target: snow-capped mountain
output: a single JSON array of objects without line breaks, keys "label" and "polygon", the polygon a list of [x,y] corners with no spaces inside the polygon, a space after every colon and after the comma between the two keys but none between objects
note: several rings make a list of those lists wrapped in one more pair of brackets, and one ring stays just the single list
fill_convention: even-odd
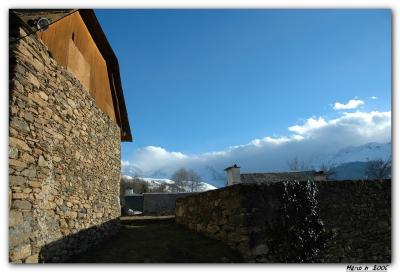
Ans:
[{"label": "snow-capped mountain", "polygon": [[[332,169],[336,174],[330,178],[339,180],[342,179],[366,179],[366,174],[367,162],[381,159],[381,160],[386,161],[391,158],[391,142],[381,143],[372,142],[358,146],[349,146],[332,153],[324,154],[323,152],[309,161],[305,161],[306,167],[307,165],[309,169],[320,170],[321,166],[324,165]],[[202,177],[216,184],[221,184],[222,187],[225,182],[226,176],[222,169],[217,169],[211,166],[209,166],[198,170]],[[279,169],[265,170],[265,172],[279,172],[288,171],[288,169]],[[245,174],[246,170],[247,169],[243,169]]]},{"label": "snow-capped mountain", "polygon": [[[140,177],[136,177],[139,179],[146,182],[149,186],[149,189],[154,189],[158,188],[162,184],[166,185],[166,189],[168,192],[172,192],[172,187],[175,183],[176,182],[170,179],[154,178]],[[216,187],[205,182],[201,182],[198,191],[205,191],[217,189]],[[134,178],[128,175],[123,175],[123,179],[124,178],[129,181],[133,180]],[[189,188],[184,188],[188,190],[189,192]]]},{"label": "snow-capped mountain", "polygon": [[340,150],[336,153],[331,156],[330,160],[333,165],[339,165],[344,163],[355,162],[364,162],[381,159],[386,160],[391,157],[391,143],[376,143],[368,143],[364,145],[358,146],[351,146]]},{"label": "snow-capped mountain", "polygon": [[[391,157],[391,142],[383,143],[370,142],[366,144],[358,146],[351,146],[331,152],[326,152],[322,148],[319,153],[315,153],[310,158],[304,157],[304,162],[307,167],[311,169],[320,170],[323,165],[331,168],[335,168],[336,175],[336,179],[360,179],[365,178],[365,171],[368,163],[366,162],[381,159],[385,161]],[[202,179],[208,181],[204,185],[205,190],[213,189],[225,186],[226,182],[226,174],[223,169],[230,165],[220,165],[199,164],[198,166],[194,165],[192,169],[201,176]],[[149,177],[153,178],[143,178],[148,181],[150,186],[156,187],[163,183],[173,185],[173,181],[168,178],[173,170],[167,169],[158,169],[157,171],[145,172],[138,168],[130,167],[125,170],[123,174]],[[242,173],[263,172],[280,172],[289,171],[287,163],[292,157],[280,157],[281,165],[276,167],[266,164],[264,167],[260,167],[255,170],[248,167],[252,165],[245,165],[247,161],[242,162],[241,167]]]},{"label": "snow-capped mountain", "polygon": [[348,147],[340,150],[331,156],[329,158],[328,164],[331,168],[331,172],[334,173],[329,177],[334,180],[357,179],[366,179],[367,175],[366,171],[368,166],[368,162],[371,161],[381,160],[386,161],[391,158],[391,143],[369,143],[367,144],[353,147],[353,146]]}]

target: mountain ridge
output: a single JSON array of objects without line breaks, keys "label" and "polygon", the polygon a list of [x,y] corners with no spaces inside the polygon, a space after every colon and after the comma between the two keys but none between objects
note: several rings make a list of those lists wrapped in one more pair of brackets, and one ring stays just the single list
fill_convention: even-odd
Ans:
[{"label": "mountain ridge", "polygon": [[[330,168],[334,168],[338,174],[336,179],[346,179],[365,178],[365,173],[361,172],[366,170],[366,163],[369,161],[381,159],[385,161],[391,157],[391,142],[377,143],[379,142],[370,142],[365,144],[356,146],[347,146],[329,154],[323,154],[323,152],[309,161],[308,165],[313,169],[320,170],[320,167],[324,164]],[[223,187],[226,182],[226,176],[222,167],[220,169],[210,165],[205,165],[194,170],[211,186],[215,188]],[[123,173],[129,175],[146,176],[147,179],[151,179],[155,181],[160,180],[170,180],[163,170],[164,169],[159,169],[150,173],[145,173],[140,170],[142,169],[134,169],[134,173]],[[281,172],[288,171],[288,169],[275,169],[270,170],[266,170],[263,172]],[[247,172],[243,166],[242,171],[245,174]]]}]

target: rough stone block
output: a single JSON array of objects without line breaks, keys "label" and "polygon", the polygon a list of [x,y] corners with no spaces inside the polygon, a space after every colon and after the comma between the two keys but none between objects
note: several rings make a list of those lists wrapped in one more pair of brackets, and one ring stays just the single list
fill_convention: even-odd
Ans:
[{"label": "rough stone block", "polygon": [[22,223],[23,221],[23,219],[22,212],[18,211],[12,209],[12,210],[9,211],[9,227],[13,227],[17,225]]},{"label": "rough stone block", "polygon": [[251,254],[254,255],[264,255],[268,254],[269,248],[267,244],[261,244],[257,246],[251,250]]},{"label": "rough stone block", "polygon": [[29,237],[31,233],[31,227],[29,221],[23,221],[25,222],[21,222],[21,223],[9,228],[9,246],[12,247],[17,246],[24,243],[29,243]]},{"label": "rough stone block", "polygon": [[30,244],[26,244],[24,245],[23,245],[10,249],[9,254],[10,260],[13,262],[20,261],[25,258],[31,255],[31,248]]},{"label": "rough stone block", "polygon": [[32,167],[31,167],[27,169],[24,169],[21,173],[22,176],[29,177],[29,178],[36,177],[37,171],[36,173],[36,168]]},{"label": "rough stone block", "polygon": [[18,159],[19,153],[18,148],[12,146],[10,147],[9,148],[9,158],[14,159]]},{"label": "rough stone block", "polygon": [[24,132],[29,132],[30,130],[30,129],[27,123],[23,120],[17,117],[13,117],[10,123],[10,127],[11,127],[19,131]]},{"label": "rough stone block", "polygon": [[27,164],[24,162],[20,160],[10,159],[9,160],[9,164],[10,166],[14,166],[18,168],[16,169],[20,168],[24,168],[27,167]]},{"label": "rough stone block", "polygon": [[39,156],[38,165],[42,167],[47,167],[48,165],[47,161],[46,161],[42,155]]},{"label": "rough stone block", "polygon": [[30,202],[26,200],[16,200],[12,201],[12,208],[17,209],[26,210],[30,210],[32,206],[31,202]]},{"label": "rough stone block", "polygon": [[14,146],[26,151],[30,152],[32,151],[31,149],[26,142],[20,139],[13,137],[9,137],[9,142],[10,146]]},{"label": "rough stone block", "polygon": [[39,88],[40,86],[40,82],[37,77],[32,74],[33,73],[28,73],[27,75],[27,79],[28,79],[30,83],[32,83],[34,87]]},{"label": "rough stone block", "polygon": [[39,258],[38,254],[33,254],[35,255],[32,255],[28,257],[25,259],[25,263],[38,263]]},{"label": "rough stone block", "polygon": [[26,178],[21,176],[17,176],[11,175],[9,177],[9,181],[11,186],[19,186],[24,185],[24,184],[26,180]]},{"label": "rough stone block", "polygon": [[21,155],[21,160],[27,163],[31,163],[35,162],[35,161],[34,157],[29,154],[25,152],[24,152],[22,156]]}]

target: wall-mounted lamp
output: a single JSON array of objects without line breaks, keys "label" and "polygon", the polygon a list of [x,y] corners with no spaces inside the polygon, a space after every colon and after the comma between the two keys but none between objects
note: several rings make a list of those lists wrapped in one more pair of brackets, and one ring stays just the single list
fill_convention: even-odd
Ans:
[{"label": "wall-mounted lamp", "polygon": [[44,31],[48,29],[49,25],[52,23],[51,19],[44,17],[40,17],[40,18],[33,20],[29,20],[28,23],[31,26],[36,27],[36,29],[40,31]]}]

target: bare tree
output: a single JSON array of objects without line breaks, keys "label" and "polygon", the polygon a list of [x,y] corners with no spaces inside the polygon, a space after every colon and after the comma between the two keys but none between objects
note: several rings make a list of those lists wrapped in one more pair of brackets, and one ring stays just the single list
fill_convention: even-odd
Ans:
[{"label": "bare tree", "polygon": [[168,185],[169,187],[171,192],[175,193],[177,192],[181,192],[181,187],[180,187],[175,184],[170,184]]},{"label": "bare tree", "polygon": [[178,192],[185,192],[186,182],[188,178],[188,173],[186,169],[182,168],[181,168],[174,172],[174,173],[171,178],[174,182],[175,180],[175,186],[173,187],[173,191]]},{"label": "bare tree", "polygon": [[163,183],[164,184],[160,184],[160,186],[156,188],[156,191],[154,192],[167,192],[167,185]]},{"label": "bare tree", "polygon": [[172,175],[171,179],[175,181],[175,186],[174,190],[178,192],[183,192],[188,191],[193,192],[198,191],[201,185],[201,179],[200,177],[195,171],[191,170],[187,170],[184,168],[180,168]]},{"label": "bare tree", "polygon": [[189,188],[190,191],[193,192],[197,192],[199,189],[201,185],[201,179],[199,175],[195,172],[193,170],[189,170],[188,173],[188,177],[187,181]]},{"label": "bare tree", "polygon": [[309,166],[305,163],[303,162],[305,161],[300,161],[298,157],[297,156],[292,159],[287,161],[287,164],[289,168],[289,170],[294,171],[302,171],[309,170]]},{"label": "bare tree", "polygon": [[149,184],[144,180],[140,178],[136,177],[133,177],[135,178],[129,180],[125,178],[121,179],[121,184],[123,181],[124,185],[124,192],[122,193],[125,193],[125,190],[130,189],[132,189],[134,193],[140,194],[145,193],[150,191]]},{"label": "bare tree", "polygon": [[299,166],[297,165],[299,165],[299,161],[297,156],[292,159],[287,161],[287,164],[289,168],[289,170],[294,171],[298,170]]},{"label": "bare tree", "polygon": [[391,175],[391,169],[392,165],[391,158],[386,159],[388,160],[383,160],[381,159],[367,162],[366,175],[368,179],[379,180],[383,181],[382,180],[390,177]]},{"label": "bare tree", "polygon": [[162,184],[157,185],[150,189],[149,188],[149,192],[155,193],[159,193],[168,192],[168,187],[170,186],[164,183],[160,183]]},{"label": "bare tree", "polygon": [[328,180],[335,176],[336,175],[335,166],[334,164],[325,162],[322,162],[319,167],[318,171],[323,171],[326,176]]}]

